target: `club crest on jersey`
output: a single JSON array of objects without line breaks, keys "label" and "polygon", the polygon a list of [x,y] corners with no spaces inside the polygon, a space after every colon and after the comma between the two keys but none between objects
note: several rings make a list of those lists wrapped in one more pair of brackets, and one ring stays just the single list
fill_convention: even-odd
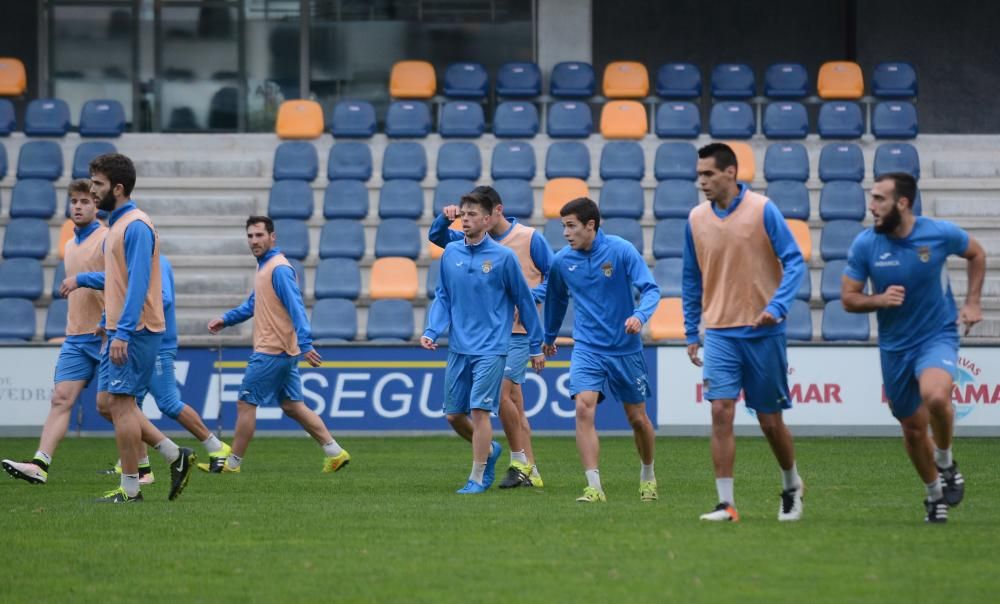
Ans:
[{"label": "club crest on jersey", "polygon": [[930,257],[930,250],[929,246],[920,246],[917,250],[918,255],[920,260],[925,263],[929,261]]},{"label": "club crest on jersey", "polygon": [[487,274],[491,272],[492,268],[492,262],[488,260],[483,262],[482,267],[482,272]]},{"label": "club crest on jersey", "polygon": [[605,262],[601,267],[603,273],[605,277],[609,278],[612,276],[613,270],[612,264],[609,262]]}]

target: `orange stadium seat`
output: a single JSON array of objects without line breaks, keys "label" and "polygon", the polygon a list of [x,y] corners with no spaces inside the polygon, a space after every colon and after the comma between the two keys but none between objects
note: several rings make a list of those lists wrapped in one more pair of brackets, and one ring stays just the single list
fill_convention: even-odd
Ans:
[{"label": "orange stadium seat", "polygon": [[26,71],[22,62],[15,58],[0,57],[0,96],[10,96],[15,97],[23,95],[26,91],[27,83]]},{"label": "orange stadium seat", "polygon": [[609,139],[641,139],[648,133],[648,121],[645,107],[637,101],[612,101],[605,104],[602,109],[600,124],[600,129],[603,136]]},{"label": "orange stadium seat", "polygon": [[425,99],[433,97],[436,91],[436,76],[433,66],[427,61],[398,61],[392,68],[390,78],[390,95],[395,98],[406,98]]},{"label": "orange stadium seat", "polygon": [[817,83],[818,95],[824,99],[860,99],[864,93],[864,78],[861,68],[857,63],[849,61],[831,61],[823,64],[820,68]]},{"label": "orange stadium seat", "polygon": [[802,252],[805,262],[809,262],[811,258],[812,246],[811,234],[807,222],[795,219],[786,219],[786,223],[791,231]]},{"label": "orange stadium seat", "polygon": [[745,142],[735,141],[725,141],[727,145],[732,148],[737,158],[738,168],[737,179],[741,182],[750,183],[754,180],[756,171],[754,154],[751,146]]},{"label": "orange stadium seat", "polygon": [[576,198],[589,196],[589,189],[585,181],[575,178],[555,178],[546,183],[543,193],[543,210],[545,218],[559,218],[562,207],[568,202]]},{"label": "orange stadium seat", "polygon": [[[443,255],[444,249],[433,243],[428,242],[428,254],[433,261],[439,258]],[[462,230],[461,218],[456,218],[456,220],[448,227],[453,230]]]},{"label": "orange stadium seat", "polygon": [[61,228],[58,246],[58,255],[60,259],[64,258],[65,248],[65,244],[74,237],[74,230],[75,226],[72,220],[67,219],[63,224]]},{"label": "orange stadium seat", "polygon": [[655,340],[685,340],[685,333],[682,305],[682,300],[678,298],[662,298],[649,322],[651,338]]},{"label": "orange stadium seat", "polygon": [[324,122],[323,111],[319,103],[309,100],[290,100],[282,103],[279,108],[276,126],[276,134],[283,139],[312,139],[320,137],[324,131]]},{"label": "orange stadium seat", "polygon": [[609,98],[642,98],[648,95],[649,89],[649,77],[646,67],[641,62],[619,61],[608,64],[604,71],[603,86],[604,95]]},{"label": "orange stadium seat", "polygon": [[412,300],[416,297],[418,289],[418,276],[416,262],[410,258],[396,257],[384,257],[376,259],[372,265],[370,275],[370,295],[372,299],[403,299]]}]

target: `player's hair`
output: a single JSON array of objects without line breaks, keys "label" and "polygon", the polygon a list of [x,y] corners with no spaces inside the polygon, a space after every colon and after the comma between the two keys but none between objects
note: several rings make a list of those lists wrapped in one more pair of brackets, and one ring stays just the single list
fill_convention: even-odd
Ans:
[{"label": "player's hair", "polygon": [[917,191],[917,186],[915,178],[910,174],[903,172],[892,172],[882,174],[875,178],[875,182],[881,182],[887,180],[893,181],[894,185],[893,199],[896,201],[903,197],[909,200],[909,208],[913,208]]},{"label": "player's hair", "polygon": [[497,206],[502,205],[501,199],[496,190],[489,186],[478,186],[468,193],[462,196],[460,202],[460,206],[471,204],[480,206],[487,215],[492,214],[494,210]]},{"label": "player's hair", "polygon": [[248,229],[252,226],[258,224],[264,224],[267,233],[271,234],[275,232],[273,220],[267,216],[256,216],[252,215],[247,219],[245,228]]},{"label": "player's hair", "polygon": [[119,184],[123,185],[123,192],[126,197],[131,195],[136,179],[136,173],[133,163],[127,156],[117,153],[99,155],[90,162],[89,169],[91,175],[99,173],[107,177],[112,188]]},{"label": "player's hair", "polygon": [[574,215],[584,226],[593,219],[595,231],[599,227],[601,219],[600,212],[597,204],[592,200],[586,197],[579,197],[568,202],[560,209],[560,216],[563,217]]},{"label": "player's hair", "polygon": [[77,193],[90,193],[91,181],[88,179],[82,178],[80,179],[76,179],[69,183],[68,188],[68,194]]},{"label": "player's hair", "polygon": [[698,157],[701,159],[714,158],[715,163],[718,170],[723,171],[730,167],[738,168],[737,157],[731,147],[723,143],[711,143],[704,146],[698,150]]}]

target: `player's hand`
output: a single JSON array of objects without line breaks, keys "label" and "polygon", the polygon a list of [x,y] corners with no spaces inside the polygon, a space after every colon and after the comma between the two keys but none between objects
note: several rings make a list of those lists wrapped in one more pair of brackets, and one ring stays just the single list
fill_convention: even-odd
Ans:
[{"label": "player's hand", "polygon": [[442,212],[449,221],[454,221],[459,216],[460,212],[460,206],[456,205],[448,205],[443,208]]},{"label": "player's hand", "polygon": [[214,335],[219,333],[225,326],[222,318],[215,318],[208,323],[207,328],[210,333]]},{"label": "player's hand", "polygon": [[900,285],[891,285],[880,295],[881,305],[884,308],[897,307],[902,305],[905,299],[905,288]]},{"label": "player's hand", "polygon": [[544,356],[549,357],[555,356],[557,352],[557,345],[553,343],[554,344],[543,344],[542,349]]},{"label": "player's hand", "polygon": [[423,348],[427,350],[436,350],[437,346],[435,342],[430,338],[426,336],[422,336],[420,339],[420,343]]},{"label": "player's hand", "polygon": [[109,349],[109,355],[110,359],[115,365],[120,366],[124,365],[128,359],[128,342],[118,339],[113,339],[110,344]]},{"label": "player's hand", "polygon": [[626,334],[636,334],[640,333],[642,328],[643,324],[636,316],[630,316],[625,322],[625,330]]},{"label": "player's hand", "polygon": [[530,357],[530,361],[532,366],[536,373],[540,373],[544,369],[545,365],[545,355],[536,355]]},{"label": "player's hand", "polygon": [[320,366],[322,362],[322,357],[314,348],[302,355],[304,359],[308,362],[310,366],[315,368]]},{"label": "player's hand", "polygon": [[752,324],[752,328],[755,329],[765,326],[770,326],[777,325],[780,321],[770,313],[765,310],[756,318]]},{"label": "player's hand", "polygon": [[63,280],[60,286],[60,295],[64,298],[68,297],[68,295],[79,287],[75,276],[71,277],[68,277]]},{"label": "player's hand", "polygon": [[963,335],[968,336],[973,325],[974,325],[982,320],[982,309],[980,304],[971,304],[967,302],[960,310],[958,321],[959,323],[964,325]]},{"label": "player's hand", "polygon": [[703,361],[699,358],[698,354],[700,346],[699,342],[687,345],[687,353],[691,361],[695,366],[699,367],[703,367]]}]

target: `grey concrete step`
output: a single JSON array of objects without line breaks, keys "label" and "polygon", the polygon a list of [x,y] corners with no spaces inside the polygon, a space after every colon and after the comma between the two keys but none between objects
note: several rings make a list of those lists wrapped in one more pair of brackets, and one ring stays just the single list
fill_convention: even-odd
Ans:
[{"label": "grey concrete step", "polygon": [[172,258],[177,256],[192,255],[234,255],[249,255],[245,236],[219,236],[215,237],[204,236],[181,235],[172,233],[168,235],[160,234],[160,250]]},{"label": "grey concrete step", "polygon": [[252,286],[251,281],[252,273],[240,271],[228,273],[224,275],[197,273],[189,271],[175,273],[175,291],[178,296],[189,295],[246,294]]},{"label": "grey concrete step", "polygon": [[176,194],[170,195],[159,195],[145,196],[137,200],[137,205],[151,216],[154,220],[161,217],[185,217],[194,221],[203,220],[207,217],[222,216],[247,216],[255,212],[255,197],[251,195],[180,195]]},{"label": "grey concrete step", "polygon": [[933,177],[938,178],[1000,178],[1000,162],[984,160],[967,160],[935,159],[933,163]]},{"label": "grey concrete step", "polygon": [[255,159],[201,159],[166,159],[134,160],[138,183],[144,178],[237,178],[266,176],[263,163]]}]

